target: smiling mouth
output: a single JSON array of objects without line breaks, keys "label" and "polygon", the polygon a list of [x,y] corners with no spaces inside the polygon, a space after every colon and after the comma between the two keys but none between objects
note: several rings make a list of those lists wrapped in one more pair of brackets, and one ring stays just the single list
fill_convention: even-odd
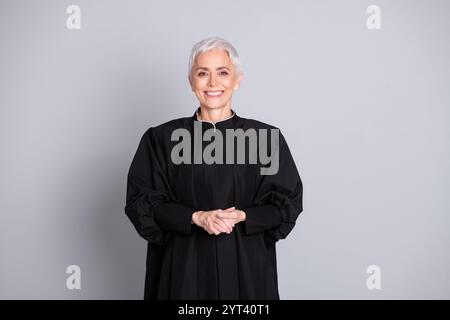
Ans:
[{"label": "smiling mouth", "polygon": [[222,90],[216,90],[212,91],[204,91],[205,94],[208,98],[211,97],[213,98],[220,97],[223,95],[224,91]]}]

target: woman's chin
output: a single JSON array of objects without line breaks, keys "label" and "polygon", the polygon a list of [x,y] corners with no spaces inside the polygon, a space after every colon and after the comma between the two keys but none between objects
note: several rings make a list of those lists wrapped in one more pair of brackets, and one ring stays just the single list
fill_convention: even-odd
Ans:
[{"label": "woman's chin", "polygon": [[225,102],[223,103],[218,102],[220,101],[214,102],[212,103],[207,101],[203,103],[203,106],[208,109],[218,109],[223,107],[227,104]]}]

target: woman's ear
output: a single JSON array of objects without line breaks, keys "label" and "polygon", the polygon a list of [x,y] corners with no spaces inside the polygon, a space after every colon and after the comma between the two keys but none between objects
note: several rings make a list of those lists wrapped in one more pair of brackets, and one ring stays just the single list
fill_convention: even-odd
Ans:
[{"label": "woman's ear", "polygon": [[240,87],[240,83],[243,77],[243,73],[241,72],[237,80],[235,85],[234,90],[236,90]]}]

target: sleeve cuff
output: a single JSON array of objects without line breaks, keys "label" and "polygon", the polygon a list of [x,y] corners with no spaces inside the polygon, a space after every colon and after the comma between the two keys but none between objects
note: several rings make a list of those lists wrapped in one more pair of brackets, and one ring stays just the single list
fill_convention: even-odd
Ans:
[{"label": "sleeve cuff", "polygon": [[154,210],[154,215],[156,224],[162,229],[186,235],[190,235],[192,232],[192,216],[195,211],[192,209],[183,205],[181,205],[175,202],[168,202],[157,206]]},{"label": "sleeve cuff", "polygon": [[277,227],[281,224],[281,215],[280,211],[278,207],[272,204],[265,205],[252,207],[246,209],[242,209],[246,215],[246,220],[244,221],[245,229],[245,233],[248,235],[259,233]]}]

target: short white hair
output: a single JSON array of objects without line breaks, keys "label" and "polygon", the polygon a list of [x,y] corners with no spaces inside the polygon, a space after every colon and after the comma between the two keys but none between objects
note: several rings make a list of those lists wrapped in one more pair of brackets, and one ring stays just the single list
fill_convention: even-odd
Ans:
[{"label": "short white hair", "polygon": [[242,73],[242,65],[237,51],[233,45],[224,39],[219,37],[210,37],[200,41],[194,45],[191,51],[188,68],[188,77],[191,78],[192,69],[196,59],[200,54],[206,52],[214,50],[219,49],[225,50],[228,54],[235,68],[236,74],[238,75]]}]

